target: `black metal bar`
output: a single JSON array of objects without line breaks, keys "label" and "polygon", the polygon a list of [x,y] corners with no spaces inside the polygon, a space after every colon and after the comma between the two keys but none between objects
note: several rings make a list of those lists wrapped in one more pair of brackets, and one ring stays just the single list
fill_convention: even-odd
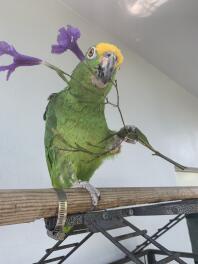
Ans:
[{"label": "black metal bar", "polygon": [[69,236],[81,234],[88,233],[89,232],[88,228],[86,229],[74,230],[73,232],[69,234]]},{"label": "black metal bar", "polygon": [[147,258],[148,264],[152,264],[156,263],[156,260],[155,255],[152,251],[148,251],[147,256]]},{"label": "black metal bar", "polygon": [[41,263],[44,264],[49,263],[61,260],[64,256],[58,256],[60,257],[56,257],[49,259],[45,260]]},{"label": "black metal bar", "polygon": [[91,231],[86,237],[81,240],[81,242],[79,242],[77,246],[72,249],[69,253],[62,258],[62,260],[61,260],[56,264],[61,264],[73,253],[84,243],[90,238],[93,234]]},{"label": "black metal bar", "polygon": [[175,254],[172,256],[165,257],[165,258],[161,260],[156,262],[156,264],[165,264],[169,263],[173,260],[175,260],[175,256],[178,256],[179,258],[179,254]]},{"label": "black metal bar", "polygon": [[139,232],[135,232],[122,235],[120,235],[113,238],[116,239],[118,241],[124,240],[127,239],[138,236],[142,234],[148,232],[146,230],[142,230]]},{"label": "black metal bar", "polygon": [[109,264],[124,264],[129,262],[131,260],[127,257],[129,256],[127,256],[121,259],[119,259],[115,261],[110,262]]},{"label": "black metal bar", "polygon": [[139,260],[136,256],[132,255],[134,254],[132,253],[120,243],[116,240],[107,232],[99,225],[96,222],[94,225],[96,229],[100,232],[108,239],[116,246],[124,253],[128,256],[130,260],[134,261],[134,263],[139,264],[144,264],[143,262]]},{"label": "black metal bar", "polygon": [[53,252],[54,252],[55,249],[62,243],[64,242],[62,241],[58,241],[52,248],[48,250],[48,252],[37,262],[32,264],[39,264],[46,263],[44,262],[49,255]]},{"label": "black metal bar", "polygon": [[198,199],[188,199],[190,200],[185,200],[181,201],[156,203],[156,204],[140,206],[131,208],[133,211],[133,215],[139,216],[146,215],[170,215],[187,214],[198,213]]},{"label": "black metal bar", "polygon": [[[198,254],[191,253],[187,252],[183,252],[171,251],[175,254],[178,254],[180,257],[185,258],[193,258],[198,257]],[[156,249],[149,249],[142,252],[146,252],[147,255],[147,252],[151,252],[156,255],[166,255],[165,253],[160,250]],[[139,254],[138,255],[139,257]]]},{"label": "black metal bar", "polygon": [[[170,220],[169,221],[167,224],[157,230],[157,232],[152,235],[151,238],[155,240],[162,236],[164,234],[177,224],[186,217],[184,216],[186,215],[177,215],[177,216]],[[141,251],[146,247],[151,244],[151,242],[147,240],[145,241],[141,244],[136,247],[134,251],[133,249],[133,253],[139,253]]]},{"label": "black metal bar", "polygon": [[[157,230],[157,231],[150,237],[155,240],[157,239],[167,232],[178,223],[185,218],[185,215],[178,215],[172,219],[170,219],[168,223],[162,227]],[[142,252],[144,248],[145,248],[152,243],[146,239],[145,241],[136,247],[132,252],[133,253],[139,256],[140,254],[140,252]],[[123,258],[113,262],[110,264],[123,264],[128,262],[128,258],[127,256]],[[144,252],[146,252],[145,250]]]},{"label": "black metal bar", "polygon": [[117,215],[117,216],[128,217],[126,216],[159,215],[170,215],[187,214],[198,213],[198,198],[193,200],[178,201],[174,202],[158,203],[150,205],[136,206],[120,209],[111,209],[103,211],[95,212],[91,212],[83,214],[77,214],[69,216],[68,217],[66,224],[71,226],[82,225],[87,225],[93,217],[99,217],[104,220],[111,220],[111,218]]},{"label": "black metal bar", "polygon": [[[72,244],[68,244],[66,245],[60,246],[54,249],[53,251],[56,251],[69,248],[74,247],[78,245],[78,243],[70,243]],[[48,248],[50,249],[46,249],[46,252],[50,251],[52,249]]]},{"label": "black metal bar", "polygon": [[198,212],[198,199],[193,199],[195,200],[190,200],[171,202],[161,203],[151,204],[153,205],[136,206],[120,209],[112,209],[103,211],[95,212],[91,212],[83,214],[77,214],[69,216],[68,217],[66,224],[71,226],[82,225],[87,225],[93,217],[95,218],[96,216],[104,220],[111,220],[111,218],[117,215],[117,216],[128,217],[126,216],[159,215],[165,215],[190,214]]},{"label": "black metal bar", "polygon": [[[155,246],[165,253],[169,256],[173,256],[174,254],[156,241],[150,237],[146,234],[142,234],[141,236],[148,240]],[[132,228],[133,230],[138,232],[139,231],[141,230],[135,226],[125,219],[124,218],[122,219],[123,223],[124,223],[128,226]],[[188,264],[182,260],[176,255],[175,254],[174,260],[181,264]]]}]

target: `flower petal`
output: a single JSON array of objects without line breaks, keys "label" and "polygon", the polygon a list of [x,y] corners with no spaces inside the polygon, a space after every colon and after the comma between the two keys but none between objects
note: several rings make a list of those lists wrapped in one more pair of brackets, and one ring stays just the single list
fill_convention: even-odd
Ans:
[{"label": "flower petal", "polygon": [[12,66],[14,67],[10,67],[7,73],[6,80],[8,81],[11,74],[12,73],[13,73],[16,68],[13,64]]},{"label": "flower petal", "polygon": [[6,54],[13,56],[15,56],[17,53],[14,47],[10,45],[6,42],[4,41],[0,41],[0,56]]},{"label": "flower petal", "polygon": [[14,63],[10,65],[0,66],[0,73],[2,71],[6,71],[7,70],[8,71],[7,74],[6,80],[8,80],[11,74],[15,69],[16,67],[14,65]]},{"label": "flower petal", "polygon": [[51,53],[52,52],[53,53],[60,54],[64,52],[65,51],[67,50],[62,46],[60,45],[52,45]]},{"label": "flower petal", "polygon": [[16,67],[21,66],[31,66],[41,64],[42,60],[37,58],[25,55],[18,53],[17,54],[14,58],[14,64],[18,66]]},{"label": "flower petal", "polygon": [[64,27],[63,27],[59,29],[59,34],[57,38],[57,40],[58,44],[64,46],[66,48],[68,47],[70,43],[69,44],[70,36],[69,37],[68,33]]},{"label": "flower petal", "polygon": [[75,41],[79,38],[80,38],[80,34],[81,36],[80,31],[78,28],[71,27],[73,26],[68,25],[67,28],[67,32],[72,36]]},{"label": "flower petal", "polygon": [[67,29],[63,27],[59,29],[59,33],[57,39],[57,43],[59,44],[52,45],[52,47],[51,52],[53,53],[60,54],[64,52],[69,49],[70,50],[82,61],[84,58],[85,57],[83,53],[79,47],[77,43],[77,39],[80,38],[80,32],[78,28],[75,28],[69,25],[68,24]]},{"label": "flower petal", "polygon": [[9,55],[13,57],[13,63],[9,65],[0,66],[0,72],[3,71],[8,71],[7,74],[7,80],[8,80],[11,74],[17,67],[22,66],[31,66],[41,64],[42,60],[34,57],[24,55],[17,52],[13,46],[8,44],[7,42],[1,41],[0,42],[0,56],[5,54]]}]

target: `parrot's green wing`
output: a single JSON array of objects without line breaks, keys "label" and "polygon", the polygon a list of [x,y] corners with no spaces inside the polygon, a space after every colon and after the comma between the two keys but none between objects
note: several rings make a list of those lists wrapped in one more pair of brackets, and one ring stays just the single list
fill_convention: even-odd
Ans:
[{"label": "parrot's green wing", "polygon": [[[66,188],[71,186],[73,182],[77,181],[75,164],[73,163],[71,158],[62,150],[57,147],[64,144],[65,148],[65,142],[61,142],[62,139],[57,131],[58,119],[62,118],[58,114],[57,108],[58,110],[57,103],[59,106],[63,91],[59,93],[53,94],[49,98],[49,102],[46,109],[44,116],[46,121],[45,140],[45,146],[46,158],[49,171],[53,187],[58,188],[62,188],[62,187]],[[56,101],[59,100],[59,102]]]},{"label": "parrot's green wing", "polygon": [[43,115],[43,120],[46,121],[46,117],[48,109],[48,106],[51,101],[52,100],[54,100],[52,99],[56,97],[58,93],[52,93],[48,98],[49,103],[47,105],[45,111]]}]

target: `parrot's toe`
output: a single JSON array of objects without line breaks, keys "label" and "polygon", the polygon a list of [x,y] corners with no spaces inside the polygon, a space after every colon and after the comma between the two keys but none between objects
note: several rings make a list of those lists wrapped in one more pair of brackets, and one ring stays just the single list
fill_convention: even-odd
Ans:
[{"label": "parrot's toe", "polygon": [[124,127],[119,131],[117,135],[126,142],[129,143],[135,144],[138,140],[137,129],[135,126],[125,125],[125,127]]},{"label": "parrot's toe", "polygon": [[100,191],[97,189],[92,185],[88,182],[87,181],[84,181],[76,183],[72,186],[73,188],[80,187],[81,187],[85,189],[89,192],[90,196],[91,196],[92,204],[94,208],[98,205],[98,201],[100,200]]}]

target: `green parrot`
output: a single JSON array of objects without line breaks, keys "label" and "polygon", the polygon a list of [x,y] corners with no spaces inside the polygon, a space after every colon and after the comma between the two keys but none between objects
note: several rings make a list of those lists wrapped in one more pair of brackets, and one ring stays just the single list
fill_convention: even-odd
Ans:
[{"label": "green parrot", "polygon": [[53,94],[49,97],[49,102],[44,117],[46,121],[45,142],[46,157],[49,171],[53,187],[60,189],[75,186],[81,186],[86,188],[91,191],[93,205],[97,205],[97,201],[99,197],[99,192],[88,183],[90,179],[96,170],[102,163],[104,159],[116,155],[120,150],[121,138],[113,131],[108,128],[104,112],[105,106],[105,99],[112,87],[115,78],[116,72],[123,59],[122,55],[118,48],[111,44],[105,43],[100,43],[95,46],[91,47],[86,54],[85,59],[79,63],[73,72],[67,87],[59,93]]},{"label": "green parrot", "polygon": [[123,58],[121,51],[114,45],[107,43],[100,43],[95,46],[89,48],[83,61],[80,62],[74,70],[68,85],[64,90],[49,97],[49,102],[44,117],[46,121],[45,142],[46,157],[49,171],[53,187],[60,189],[72,187],[82,187],[87,189],[90,193],[94,207],[96,206],[100,195],[99,191],[89,184],[90,179],[96,170],[102,163],[106,159],[119,153],[121,144],[124,141],[131,143],[139,142],[154,152],[154,154],[166,159],[181,168],[182,166],[164,156],[153,148],[149,143],[146,137],[139,129],[133,126],[124,126],[119,132],[111,131],[108,127],[104,113],[105,105],[105,98],[115,84],[115,79],[116,73],[122,62]]},{"label": "green parrot", "polygon": [[[30,66],[42,64],[54,70],[67,84],[66,88],[58,93],[54,93],[49,97],[49,101],[44,114],[44,120],[46,121],[45,136],[45,150],[47,163],[53,187],[60,190],[65,188],[76,187],[81,187],[86,189],[90,194],[93,206],[96,207],[101,193],[93,186],[89,182],[90,179],[105,159],[110,158],[116,155],[120,152],[122,142],[134,143],[139,142],[153,152],[153,154],[163,158],[181,169],[185,167],[163,155],[152,147],[146,137],[137,127],[124,125],[119,131],[113,131],[108,128],[104,112],[106,103],[109,103],[107,96],[113,86],[118,91],[116,78],[116,74],[123,61],[123,56],[120,50],[113,44],[101,42],[94,46],[89,48],[85,56],[78,46],[76,41],[80,37],[80,33],[78,29],[68,26],[67,29],[61,28],[57,39],[58,45],[52,45],[52,52],[57,54],[62,53],[68,49],[74,52],[80,60],[79,64],[75,68],[71,75],[64,72],[60,69],[46,62],[36,58],[20,54],[16,51],[14,47],[6,42],[0,42],[0,55],[7,54],[13,57],[13,63],[5,66],[0,66],[0,71],[8,71],[7,75],[7,79],[16,68],[20,66]],[[115,105],[117,106],[123,120],[119,105]],[[66,79],[69,75],[70,79]]]},{"label": "green parrot", "polygon": [[[125,126],[117,132],[110,130],[107,124],[104,111],[105,107],[106,98],[112,87],[116,87],[116,73],[120,66],[123,60],[122,52],[114,45],[107,43],[100,43],[88,49],[84,59],[77,65],[72,74],[67,86],[63,91],[51,95],[44,116],[46,121],[45,138],[45,146],[47,163],[53,187],[59,189],[74,187],[81,187],[86,189],[90,194],[93,206],[96,207],[101,193],[89,183],[90,178],[105,159],[112,157],[120,152],[121,144],[123,141],[131,143],[139,142],[159,156],[179,167],[184,167],[163,155],[152,147],[145,136],[139,129],[134,126]],[[61,70],[57,70],[54,66],[47,65],[56,70],[59,75],[63,74]],[[65,227],[65,233],[70,229]]]}]

